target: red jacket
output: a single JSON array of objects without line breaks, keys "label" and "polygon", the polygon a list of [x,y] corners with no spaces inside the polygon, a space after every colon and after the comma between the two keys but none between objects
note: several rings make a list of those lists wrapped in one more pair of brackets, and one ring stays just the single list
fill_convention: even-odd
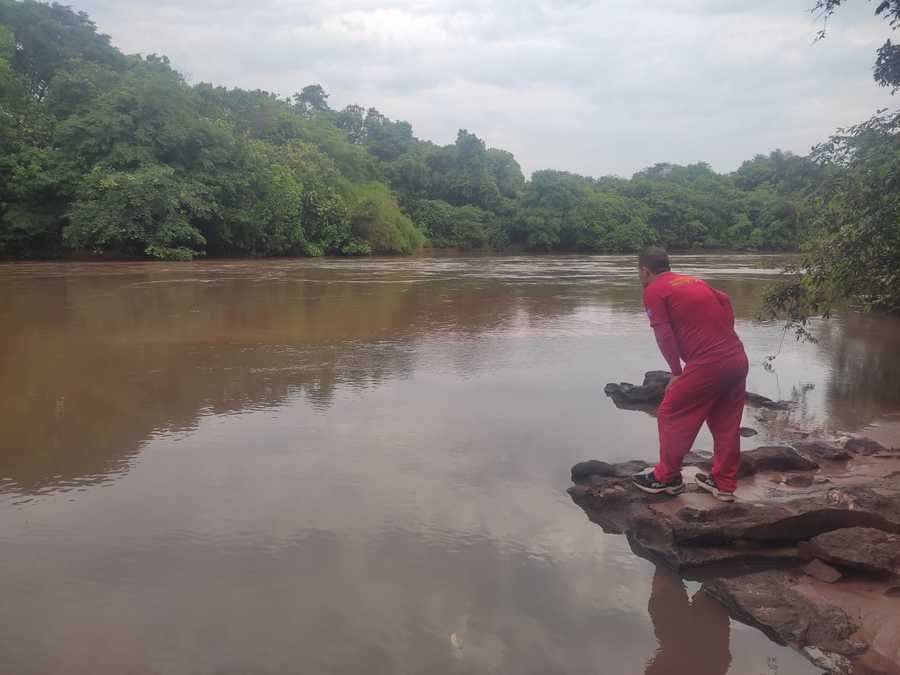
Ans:
[{"label": "red jacket", "polygon": [[674,374],[682,373],[679,358],[686,363],[711,363],[725,359],[743,351],[743,346],[734,329],[734,311],[728,295],[711,287],[703,281],[694,277],[667,272],[658,275],[644,290],[644,305],[662,351]]}]

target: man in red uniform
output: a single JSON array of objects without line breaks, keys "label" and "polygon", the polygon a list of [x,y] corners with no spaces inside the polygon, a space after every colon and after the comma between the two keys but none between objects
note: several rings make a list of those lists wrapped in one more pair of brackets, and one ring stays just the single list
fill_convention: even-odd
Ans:
[{"label": "man in red uniform", "polygon": [[673,273],[665,249],[649,248],[639,258],[639,274],[644,290],[644,304],[659,347],[671,370],[672,378],[658,412],[660,459],[653,472],[634,476],[633,483],[647,493],[678,495],[685,489],[681,474],[682,463],[704,422],[708,424],[714,438],[714,457],[711,475],[697,474],[697,483],[722,501],[733,501],[740,461],[740,425],[745,403],[748,362],[743,346],[734,329],[734,313],[729,297],[697,278]]}]

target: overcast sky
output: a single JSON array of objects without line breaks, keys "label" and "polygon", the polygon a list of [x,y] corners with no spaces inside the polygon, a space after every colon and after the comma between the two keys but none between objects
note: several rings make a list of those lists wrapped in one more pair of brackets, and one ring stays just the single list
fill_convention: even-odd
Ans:
[{"label": "overcast sky", "polygon": [[875,50],[891,33],[866,0],[853,0],[832,20],[827,40],[812,44],[820,22],[807,11],[815,0],[408,0],[181,0],[72,0],[77,9],[85,9],[124,52],[167,54],[192,83],[204,81],[289,95],[310,83],[321,83],[331,95],[332,108],[354,103],[376,107],[391,118],[409,120],[417,137],[441,143],[453,142],[459,127],[475,132],[491,146],[512,150],[527,172],[542,168],[564,169],[590,175],[628,175],[654,163],[708,161],[719,171],[730,171],[755,154],[779,148],[804,154],[837,127],[860,121],[893,99],[870,78]]}]

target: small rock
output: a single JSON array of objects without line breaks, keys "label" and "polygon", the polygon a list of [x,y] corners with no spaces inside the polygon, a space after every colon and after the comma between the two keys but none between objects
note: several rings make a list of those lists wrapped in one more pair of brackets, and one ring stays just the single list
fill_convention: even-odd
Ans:
[{"label": "small rock", "polygon": [[804,440],[793,443],[794,448],[805,455],[814,457],[818,459],[832,461],[845,461],[851,459],[852,455],[850,451],[835,444],[830,442],[818,440],[809,441]]},{"label": "small rock", "polygon": [[575,464],[571,470],[571,478],[573,482],[585,482],[597,484],[600,479],[613,477],[626,478],[643,471],[650,466],[646,461],[636,460],[613,465],[603,461],[595,460],[591,460]]},{"label": "small rock", "polygon": [[612,476],[622,478],[629,478],[634,475],[640,473],[650,467],[651,465],[646,462],[638,460],[633,460],[626,462],[617,464],[612,466]]},{"label": "small rock", "polygon": [[574,483],[593,475],[604,476],[612,476],[613,468],[611,464],[597,460],[590,460],[573,465],[571,472],[571,478]]},{"label": "small rock", "polygon": [[886,454],[892,451],[874,440],[864,437],[850,438],[844,444],[844,449],[850,452],[867,456],[877,454]]},{"label": "small rock", "polygon": [[748,406],[763,408],[771,410],[777,410],[784,411],[789,410],[792,404],[788,401],[775,401],[767,397],[751,392],[746,392],[746,402]]},{"label": "small rock", "polygon": [[784,482],[788,487],[804,488],[812,486],[814,482],[813,476],[800,474],[798,475],[792,475],[787,477]]},{"label": "small rock", "polygon": [[608,383],[603,391],[616,401],[631,404],[659,404],[662,400],[666,389],[671,379],[671,374],[665,371],[650,371],[645,374],[643,385],[638,386],[627,382],[617,383]]},{"label": "small rock", "polygon": [[810,471],[818,469],[819,465],[813,461],[801,455],[793,448],[789,446],[763,446],[752,450],[746,451],[741,454],[741,467],[739,471],[739,477],[747,477],[765,471]]},{"label": "small rock", "polygon": [[836,530],[819,535],[810,540],[799,545],[799,550],[804,557],[816,558],[833,565],[854,569],[877,575],[900,575],[900,536],[876,529],[863,527],[853,527]]},{"label": "small rock", "polygon": [[886,590],[884,594],[885,596],[893,598],[900,598],[900,586],[896,586],[898,587],[893,587]]},{"label": "small rock", "polygon": [[754,429],[747,427],[740,427],[740,435],[745,438],[749,438],[758,435],[758,431]]},{"label": "small rock", "polygon": [[837,582],[844,577],[839,571],[818,559],[815,559],[801,568],[808,575],[818,580],[829,584]]}]

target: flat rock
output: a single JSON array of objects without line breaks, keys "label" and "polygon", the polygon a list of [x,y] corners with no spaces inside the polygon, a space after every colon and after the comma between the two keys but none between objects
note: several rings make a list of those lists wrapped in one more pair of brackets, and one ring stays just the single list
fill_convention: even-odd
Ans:
[{"label": "flat rock", "polygon": [[749,476],[766,471],[778,471],[782,472],[799,471],[814,471],[820,467],[817,463],[799,453],[791,446],[764,446],[741,453],[741,469],[738,478]]},{"label": "flat rock", "polygon": [[[742,451],[741,456],[741,463],[738,478],[746,478],[765,471],[791,472],[796,471],[814,471],[820,467],[817,463],[800,454],[790,446],[763,446],[752,450]],[[698,451],[693,451],[686,455],[683,462],[685,466],[693,466],[705,471],[711,470],[712,464],[712,456],[708,453],[702,453]]]},{"label": "flat rock", "polygon": [[[573,466],[574,486],[569,490],[573,500],[586,511],[589,517],[609,532],[629,535],[643,548],[679,569],[707,564],[704,552],[711,548],[726,550],[709,551],[711,560],[720,561],[730,555],[736,559],[751,559],[755,549],[795,545],[829,531],[859,526],[900,533],[900,480],[879,480],[866,485],[815,482],[801,493],[789,487],[772,484],[765,491],[765,498],[724,504],[703,493],[696,485],[690,485],[687,494],[681,498],[647,495],[635,489],[628,478],[642,463],[611,464],[603,462],[588,462]],[[807,466],[791,447],[770,447],[744,453],[749,469],[763,471],[785,471]]]},{"label": "flat rock", "polygon": [[865,653],[869,645],[855,636],[860,626],[840,607],[811,598],[795,590],[798,578],[792,573],[781,570],[770,570],[737,577],[719,578],[703,584],[703,590],[726,606],[735,618],[761,629],[776,640],[802,651],[831,673],[852,673],[852,659]]},{"label": "flat rock", "polygon": [[853,527],[820,534],[811,540],[800,544],[799,549],[802,556],[818,559],[839,567],[857,570],[876,575],[900,576],[900,535],[890,533],[877,529],[861,527]]},{"label": "flat rock", "polygon": [[740,427],[740,435],[745,438],[755,437],[759,433],[757,430],[747,427]]},{"label": "flat rock", "polygon": [[814,559],[802,567],[804,573],[826,583],[836,583],[842,579],[843,575],[836,569],[818,559]]}]

